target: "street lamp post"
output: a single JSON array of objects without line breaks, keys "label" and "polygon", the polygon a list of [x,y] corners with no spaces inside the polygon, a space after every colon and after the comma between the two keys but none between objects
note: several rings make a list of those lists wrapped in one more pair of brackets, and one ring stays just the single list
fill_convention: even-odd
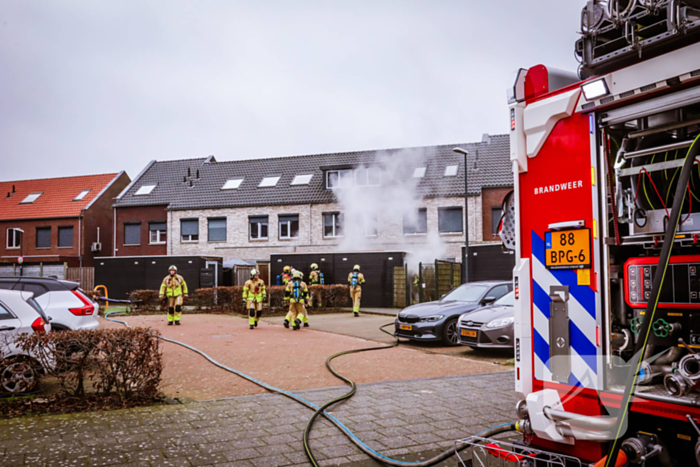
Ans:
[{"label": "street lamp post", "polygon": [[[465,284],[469,282],[469,215],[468,190],[468,175],[469,171],[468,164],[468,151],[459,147],[453,148],[453,152],[465,155],[464,156],[465,188],[465,248],[464,263],[465,267],[464,280]],[[478,158],[478,150],[477,150],[474,163],[476,171],[476,165]]]}]

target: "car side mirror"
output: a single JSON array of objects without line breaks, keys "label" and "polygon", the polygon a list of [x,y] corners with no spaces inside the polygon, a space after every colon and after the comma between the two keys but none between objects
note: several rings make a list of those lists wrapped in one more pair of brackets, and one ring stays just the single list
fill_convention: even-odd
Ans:
[{"label": "car side mirror", "polygon": [[487,305],[492,303],[496,301],[497,299],[496,297],[492,296],[486,296],[482,301],[482,305]]}]

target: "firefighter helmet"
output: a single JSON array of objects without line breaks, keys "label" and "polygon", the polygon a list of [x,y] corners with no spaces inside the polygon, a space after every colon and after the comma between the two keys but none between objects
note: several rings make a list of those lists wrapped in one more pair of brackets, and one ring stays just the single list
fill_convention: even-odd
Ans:
[{"label": "firefighter helmet", "polygon": [[316,263],[312,263],[310,266],[310,269],[313,270],[318,270],[318,265]]},{"label": "firefighter helmet", "polygon": [[168,269],[170,271],[175,270],[173,271],[177,272],[177,267],[175,265],[171,265]]},{"label": "firefighter helmet", "polygon": [[251,277],[253,277],[259,275],[259,271],[256,269],[252,269],[250,272]]},{"label": "firefighter helmet", "polygon": [[299,279],[299,280],[303,279],[303,275],[301,272],[301,271],[294,270],[292,273],[293,280],[294,279]]},{"label": "firefighter helmet", "polygon": [[288,273],[292,270],[291,269],[290,266],[284,266],[283,271],[283,272]]},{"label": "firefighter helmet", "polygon": [[355,266],[354,264],[353,270],[356,271],[360,271],[360,265],[356,264]]}]

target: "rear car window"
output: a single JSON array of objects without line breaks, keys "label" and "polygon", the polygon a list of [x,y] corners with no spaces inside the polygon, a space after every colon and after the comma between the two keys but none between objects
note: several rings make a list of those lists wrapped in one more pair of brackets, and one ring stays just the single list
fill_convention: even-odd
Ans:
[{"label": "rear car window", "polygon": [[15,317],[4,305],[0,303],[0,320],[16,319],[15,318]]},{"label": "rear car window", "polygon": [[34,297],[38,297],[48,292],[47,288],[42,285],[34,283],[26,283],[24,284],[23,285],[23,290],[26,291],[34,293]]},{"label": "rear car window", "polygon": [[11,290],[13,287],[17,282],[18,281],[0,281],[0,289]]}]

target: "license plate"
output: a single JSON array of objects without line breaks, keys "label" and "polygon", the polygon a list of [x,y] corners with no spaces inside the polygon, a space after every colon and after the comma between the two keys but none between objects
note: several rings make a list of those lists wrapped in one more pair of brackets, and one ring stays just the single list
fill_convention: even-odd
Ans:
[{"label": "license plate", "polygon": [[545,232],[545,264],[548,269],[583,269],[590,268],[591,265],[590,229],[586,228]]},{"label": "license plate", "polygon": [[462,336],[476,338],[477,336],[477,331],[467,330],[461,330],[461,334]]},{"label": "license plate", "polygon": [[410,331],[412,330],[412,326],[411,325],[407,325],[401,324],[400,327],[401,330],[405,330]]}]

